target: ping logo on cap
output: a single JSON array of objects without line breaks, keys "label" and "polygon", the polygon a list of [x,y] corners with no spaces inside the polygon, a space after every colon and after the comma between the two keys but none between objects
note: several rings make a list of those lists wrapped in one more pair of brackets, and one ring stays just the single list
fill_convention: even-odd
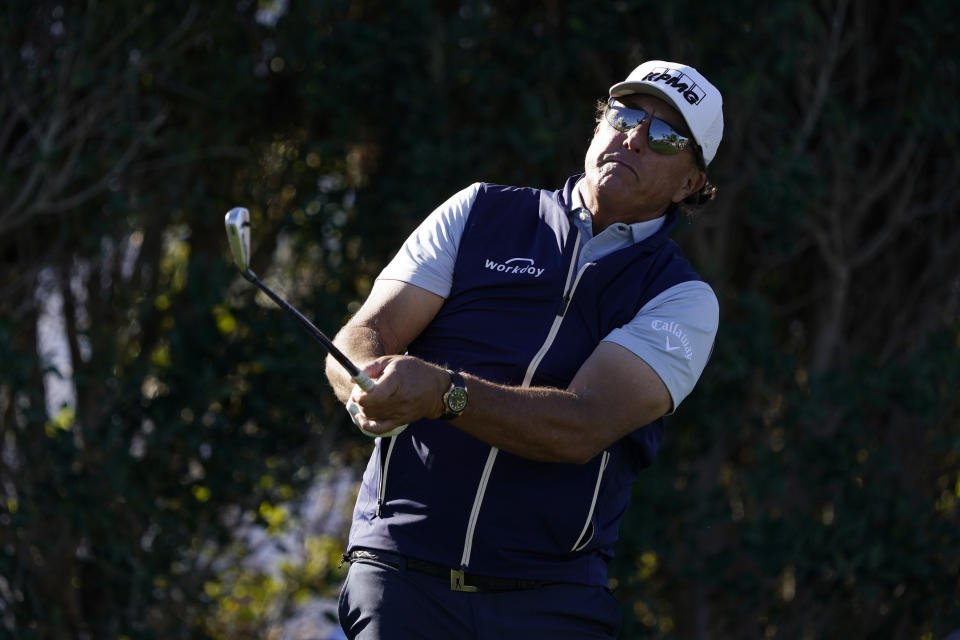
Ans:
[{"label": "ping logo on cap", "polygon": [[696,83],[683,73],[681,71],[664,67],[658,67],[642,78],[640,82],[646,82],[655,83],[662,82],[667,86],[671,87],[683,96],[683,97],[690,105],[696,105],[700,103],[705,96],[705,92],[698,87]]}]

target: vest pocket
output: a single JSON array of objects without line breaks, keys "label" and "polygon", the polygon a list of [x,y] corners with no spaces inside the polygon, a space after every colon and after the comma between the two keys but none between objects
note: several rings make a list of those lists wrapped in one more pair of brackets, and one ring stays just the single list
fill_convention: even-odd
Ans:
[{"label": "vest pocket", "polygon": [[571,549],[571,552],[576,552],[585,548],[593,538],[595,531],[593,519],[604,472],[609,462],[610,454],[608,451],[604,451],[601,457],[599,468],[590,506],[582,529],[580,535]]}]

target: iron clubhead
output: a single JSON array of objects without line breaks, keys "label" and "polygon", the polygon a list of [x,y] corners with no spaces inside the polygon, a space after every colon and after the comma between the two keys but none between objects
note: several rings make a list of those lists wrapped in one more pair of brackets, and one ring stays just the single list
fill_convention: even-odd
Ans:
[{"label": "iron clubhead", "polygon": [[236,207],[229,210],[225,216],[225,226],[229,244],[235,262],[238,268],[245,274],[249,271],[250,241],[250,221],[248,208]]}]

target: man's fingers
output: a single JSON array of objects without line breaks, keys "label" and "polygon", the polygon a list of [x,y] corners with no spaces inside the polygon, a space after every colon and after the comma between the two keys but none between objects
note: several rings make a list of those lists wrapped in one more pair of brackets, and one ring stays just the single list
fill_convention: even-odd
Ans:
[{"label": "man's fingers", "polygon": [[375,379],[381,376],[384,369],[389,361],[381,357],[361,368],[367,375],[374,379]]},{"label": "man's fingers", "polygon": [[360,407],[351,400],[347,404],[347,409],[354,423],[359,429],[364,434],[371,437],[391,437],[397,435],[406,429],[408,423],[400,423],[395,420],[385,420],[377,421],[368,419]]},{"label": "man's fingers", "polygon": [[393,419],[387,420],[370,420],[365,418],[360,429],[369,434],[381,435],[385,435],[401,426],[405,427],[406,426]]},{"label": "man's fingers", "polygon": [[362,368],[365,373],[372,378],[376,379],[384,375],[384,370],[399,357],[391,354],[386,356],[382,356],[371,362]]},{"label": "man's fingers", "polygon": [[383,430],[389,430],[431,414],[438,397],[437,372],[442,376],[446,375],[444,371],[435,366],[412,357],[396,356],[384,356],[366,366],[365,370],[372,378],[376,378],[376,387],[367,393],[355,387],[350,398],[361,407],[366,418],[388,425]]}]

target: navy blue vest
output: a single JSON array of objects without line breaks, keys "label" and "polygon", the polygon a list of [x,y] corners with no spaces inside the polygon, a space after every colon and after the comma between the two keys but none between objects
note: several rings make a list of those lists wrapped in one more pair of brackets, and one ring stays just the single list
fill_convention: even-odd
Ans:
[{"label": "navy blue vest", "polygon": [[[379,439],[366,471],[355,511],[349,546],[384,549],[485,575],[607,585],[606,568],[638,472],[652,462],[662,437],[662,420],[642,426],[584,465],[536,462],[499,451],[442,421],[420,420],[394,439]],[[583,362],[610,331],[630,321],[647,301],[677,283],[700,279],[668,235],[676,221],[672,213],[657,234],[584,266],[579,274],[571,271],[580,235],[570,218],[571,190],[580,176],[574,176],[557,192],[482,184],[460,242],[451,291],[435,319],[409,347],[409,354],[500,383],[519,385],[560,314],[559,330],[533,374],[530,385],[566,388]]]}]

